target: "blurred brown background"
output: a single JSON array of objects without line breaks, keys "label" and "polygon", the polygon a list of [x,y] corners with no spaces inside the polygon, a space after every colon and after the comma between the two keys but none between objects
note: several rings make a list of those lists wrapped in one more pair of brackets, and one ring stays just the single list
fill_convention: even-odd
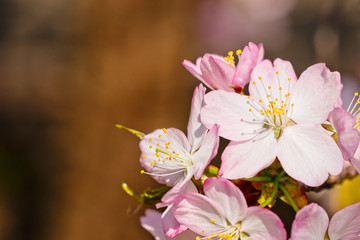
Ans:
[{"label": "blurred brown background", "polygon": [[150,185],[155,186],[151,178],[140,174],[138,139],[127,132],[116,129],[113,124],[120,123],[147,133],[157,128],[167,127],[186,128],[192,92],[198,81],[181,66],[182,59],[194,60],[206,52],[225,55],[227,51],[242,48],[247,42],[264,43],[266,58],[273,59],[277,57],[290,60],[299,74],[308,66],[317,62],[326,62],[331,69],[340,71],[350,90],[345,93],[351,97],[360,77],[360,0],[251,0],[143,0],[139,1],[123,0],[30,0],[0,0],[0,240],[95,240],[152,239],[150,235],[140,227],[139,219],[144,209],[136,211],[137,203],[122,191],[121,184],[124,180],[138,192]]}]

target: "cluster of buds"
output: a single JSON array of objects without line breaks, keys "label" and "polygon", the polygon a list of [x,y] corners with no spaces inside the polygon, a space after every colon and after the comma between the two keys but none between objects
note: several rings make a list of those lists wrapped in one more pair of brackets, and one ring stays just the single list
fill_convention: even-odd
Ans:
[{"label": "cluster of buds", "polygon": [[[343,109],[340,97],[342,86],[340,74],[329,70],[323,63],[316,64],[307,68],[298,79],[290,62],[278,59],[273,62],[264,58],[264,47],[250,42],[244,49],[236,51],[237,59],[232,51],[225,57],[208,53],[197,59],[195,64],[185,60],[182,65],[206,86],[200,84],[194,91],[187,131],[187,135],[175,128],[158,129],[147,134],[118,125],[118,127],[131,131],[141,139],[140,143],[142,174],[148,174],[165,187],[157,189],[149,189],[141,194],[136,194],[124,183],[123,188],[130,195],[138,199],[142,204],[152,203],[163,212],[148,209],[145,216],[141,218],[141,224],[157,239],[211,239],[234,240],[244,239],[261,240],[280,240],[287,239],[287,233],[281,220],[271,209],[277,199],[284,201],[297,212],[290,234],[292,240],[319,239],[360,239],[360,203],[349,206],[336,213],[330,221],[324,209],[315,203],[309,203],[305,190],[317,188],[325,185],[329,177],[340,176],[344,168],[344,163],[351,164],[356,174],[360,171],[359,95],[355,92],[353,100],[347,110]],[[211,160],[217,155],[220,137],[231,141],[221,155],[221,164],[219,168],[211,165]],[[206,94],[206,87],[210,90]]]}]

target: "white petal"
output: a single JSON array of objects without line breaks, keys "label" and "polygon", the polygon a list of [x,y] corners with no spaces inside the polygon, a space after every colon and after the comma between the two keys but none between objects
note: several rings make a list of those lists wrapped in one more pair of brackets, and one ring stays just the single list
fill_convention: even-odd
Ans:
[{"label": "white petal", "polygon": [[330,221],[329,228],[329,235],[330,239],[340,239],[347,240],[345,239],[354,240],[360,240],[360,202],[349,206],[341,210],[334,214],[334,215]]},{"label": "white petal", "polygon": [[247,205],[246,200],[243,194],[238,187],[236,187],[233,183],[228,180],[221,178],[207,178],[204,183],[204,191],[205,195],[215,201],[222,209],[226,218],[232,225],[244,219],[247,213]]},{"label": "white petal", "polygon": [[[257,131],[261,131],[263,128],[263,122],[265,118],[254,108],[252,106],[252,101],[256,101],[250,99],[246,96],[235,93],[227,92],[220,90],[216,91],[213,91],[205,95],[204,99],[206,104],[202,109],[201,114],[201,119],[203,123],[207,128],[211,128],[214,124],[218,124],[220,126],[219,131],[219,135],[227,139],[237,141],[248,140],[257,135]],[[249,109],[253,109],[250,113]]]},{"label": "white petal", "polygon": [[219,174],[222,174],[222,177],[230,179],[245,178],[253,177],[259,172],[270,165],[275,160],[277,153],[277,142],[273,132],[270,128],[268,131],[263,133],[262,135],[258,135],[255,139],[245,142],[237,142],[233,141],[227,146],[222,155],[222,162]]},{"label": "white petal", "polygon": [[323,240],[329,223],[329,219],[327,214],[324,209],[313,203],[308,205],[303,208],[297,213],[294,221],[292,225],[291,237],[290,240]]},{"label": "white petal", "polygon": [[192,147],[191,153],[192,152],[197,149],[204,135],[207,130],[205,126],[201,123],[200,116],[200,112],[201,108],[203,105],[203,101],[206,89],[205,88],[201,83],[199,86],[195,88],[193,95],[190,114],[187,130],[187,133],[189,141]]},{"label": "white petal", "polygon": [[325,131],[321,126],[307,125],[297,125],[285,128],[282,135],[279,139],[279,152],[278,157],[285,172],[295,179],[302,182],[307,185],[312,186],[319,186],[327,180],[329,174],[336,175],[340,173],[342,169],[343,163],[341,152],[335,142]]},{"label": "white petal", "polygon": [[248,214],[246,218],[242,222],[242,231],[246,232],[250,237],[245,239],[254,240],[264,239],[269,240],[286,240],[286,231],[282,222],[278,216],[270,210],[261,207],[252,207],[248,208]]},{"label": "white petal", "polygon": [[334,107],[339,97],[342,86],[340,80],[340,74],[337,72],[332,72],[323,64],[315,64],[304,71],[301,75],[295,86],[292,98],[290,95],[291,101],[294,105],[293,111],[291,117],[296,123],[308,123],[321,124],[325,122],[330,112]]}]

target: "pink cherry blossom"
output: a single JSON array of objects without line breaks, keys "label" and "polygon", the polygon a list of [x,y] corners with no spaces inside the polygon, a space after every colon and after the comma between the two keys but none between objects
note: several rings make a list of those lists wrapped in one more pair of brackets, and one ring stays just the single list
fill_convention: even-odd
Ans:
[{"label": "pink cherry blossom", "polygon": [[186,193],[180,196],[175,200],[173,208],[171,210],[177,220],[202,237],[196,239],[239,239],[245,237],[250,240],[262,239],[273,240],[281,240],[286,239],[286,233],[283,224],[276,214],[267,209],[255,206],[248,208],[245,198],[241,191],[232,183],[228,180],[220,178],[208,178],[204,184],[204,195],[197,193]]},{"label": "pink cherry blossom", "polygon": [[357,117],[345,110],[337,106],[329,115],[329,120],[332,124],[336,131],[337,135],[337,141],[340,149],[345,160],[349,160],[352,159],[359,145],[360,141],[360,133],[357,127],[358,125],[358,117]]},{"label": "pink cherry blossom", "polygon": [[321,126],[326,120],[333,109],[340,95],[341,87],[340,76],[338,72],[332,72],[323,64],[315,64],[304,71],[298,80],[290,62],[276,59],[273,64],[268,60],[264,60],[255,67],[251,76],[251,82],[249,87],[250,97],[220,90],[208,93],[204,99],[206,104],[201,113],[201,118],[205,126],[211,126],[216,123],[220,125],[219,135],[232,141],[222,154],[222,164],[219,172],[223,177],[231,179],[254,177],[259,171],[270,166],[277,156],[285,172],[295,179],[309,186],[319,186],[328,178],[328,174],[338,175],[341,171],[343,162],[341,153],[335,142]]},{"label": "pink cherry blossom", "polygon": [[241,51],[237,51],[238,58],[239,60],[236,66],[232,52],[229,52],[229,56],[225,57],[213,54],[206,54],[201,58],[200,56],[196,61],[196,65],[187,60],[183,60],[183,66],[196,77],[212,90],[220,89],[232,92],[240,92],[249,81],[251,72],[256,65],[258,63],[263,59],[264,53],[263,45],[261,44],[257,45],[251,42]]},{"label": "pink cherry blossom", "polygon": [[217,154],[218,144],[218,125],[210,126],[210,130],[206,129],[200,122],[200,110],[203,104],[203,100],[205,92],[205,88],[201,85],[195,89],[192,101],[192,105],[188,127],[188,138],[184,133],[179,130],[174,128],[162,129],[158,129],[151,133],[144,136],[139,145],[142,153],[140,160],[141,165],[145,168],[147,174],[151,175],[157,182],[171,186],[175,186],[180,187],[189,181],[193,176],[198,180],[207,166],[212,159]]},{"label": "pink cherry blossom", "polygon": [[337,135],[337,139],[338,145],[340,149],[345,160],[349,160],[358,172],[360,173],[360,150],[359,146],[360,142],[360,133],[359,129],[360,125],[360,107],[359,109],[360,99],[358,93],[355,93],[353,98],[346,111],[342,107],[337,107],[329,114],[329,120],[334,128]]},{"label": "pink cherry blossom", "polygon": [[155,239],[156,240],[168,240],[172,239],[177,240],[184,240],[195,239],[196,235],[192,232],[190,231],[186,231],[174,238],[170,238],[166,236],[163,230],[163,228],[161,220],[161,213],[155,210],[149,209],[148,208],[145,212],[145,216],[142,216],[140,219],[141,224],[143,228],[147,230]]},{"label": "pink cherry blossom", "polygon": [[[326,239],[335,240],[360,240],[360,203],[353,204],[335,213],[330,222],[327,214],[324,209],[315,203],[313,203],[304,207],[298,212],[292,225],[291,237],[290,240],[302,240],[306,239],[311,240],[322,240]],[[327,231],[328,238],[324,238]]]}]

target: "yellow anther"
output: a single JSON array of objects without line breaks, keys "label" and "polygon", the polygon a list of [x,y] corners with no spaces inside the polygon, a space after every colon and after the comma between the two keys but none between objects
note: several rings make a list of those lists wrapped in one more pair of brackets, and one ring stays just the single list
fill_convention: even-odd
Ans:
[{"label": "yellow anther", "polygon": [[164,148],[169,149],[169,147],[167,146]]},{"label": "yellow anther", "polygon": [[267,98],[269,98],[269,95],[266,95]]},{"label": "yellow anther", "polygon": [[158,146],[160,146],[160,143],[155,144]]},{"label": "yellow anther", "polygon": [[150,136],[149,140],[152,141],[152,138]]},{"label": "yellow anther", "polygon": [[277,72],[276,70],[276,74],[279,74],[278,70]]},{"label": "yellow anther", "polygon": [[261,115],[265,115],[264,111],[263,113],[262,111]]},{"label": "yellow anther", "polygon": [[259,78],[260,81],[262,79],[260,75]]},{"label": "yellow anther", "polygon": [[155,156],[160,157],[160,154],[158,153],[155,154],[157,155]]},{"label": "yellow anther", "polygon": [[275,98],[275,101],[278,101],[278,98]]},{"label": "yellow anther", "polygon": [[271,89],[271,86],[268,86],[268,89]]},{"label": "yellow anther", "polygon": [[213,223],[215,222],[215,219],[211,219],[210,222]]},{"label": "yellow anther", "polygon": [[158,136],[160,139],[162,135],[160,134]]},{"label": "yellow anther", "polygon": [[260,104],[262,101],[262,99],[259,99]]},{"label": "yellow anther", "polygon": [[249,111],[250,112],[253,110],[250,108]]},{"label": "yellow anther", "polygon": [[141,156],[144,158],[146,158],[146,155]]},{"label": "yellow anther", "polygon": [[151,162],[151,166],[153,166],[153,164],[155,163]]},{"label": "yellow anther", "polygon": [[290,96],[290,93],[288,93],[288,96]]},{"label": "yellow anther", "polygon": [[254,80],[253,82],[254,86],[256,83]]},{"label": "yellow anther", "polygon": [[288,78],[289,82],[291,79],[292,78]]},{"label": "yellow anther", "polygon": [[154,161],[154,164],[157,164],[157,161]]},{"label": "yellow anther", "polygon": [[249,99],[252,97],[248,96],[248,100]]},{"label": "yellow anther", "polygon": [[196,240],[201,240],[199,236],[198,237],[197,235]]},{"label": "yellow anther", "polygon": [[204,233],[205,231],[204,230],[200,231]]},{"label": "yellow anther", "polygon": [[149,145],[150,150],[152,147],[152,145]]},{"label": "yellow anther", "polygon": [[230,56],[234,55],[233,54],[233,51],[229,51],[228,54]]},{"label": "yellow anther", "polygon": [[354,95],[357,96],[359,95],[357,91]]},{"label": "yellow anther", "polygon": [[223,60],[228,61],[229,59],[229,57],[227,56],[223,58],[225,59]]},{"label": "yellow anther", "polygon": [[360,104],[360,101],[358,100],[357,99],[357,104]]},{"label": "yellow anther", "polygon": [[141,174],[145,174],[143,173],[146,171],[142,170],[140,172]]},{"label": "yellow anther", "polygon": [[292,108],[294,105],[295,104],[291,104]]},{"label": "yellow anther", "polygon": [[279,87],[279,90],[282,90],[282,87]]},{"label": "yellow anther", "polygon": [[241,51],[243,50],[239,49],[237,50],[236,51],[236,55],[239,55],[243,52]]},{"label": "yellow anther", "polygon": [[210,237],[206,237],[206,239],[212,239]]},{"label": "yellow anther", "polygon": [[164,127],[163,129],[163,132],[166,133],[167,133],[167,131]]}]

